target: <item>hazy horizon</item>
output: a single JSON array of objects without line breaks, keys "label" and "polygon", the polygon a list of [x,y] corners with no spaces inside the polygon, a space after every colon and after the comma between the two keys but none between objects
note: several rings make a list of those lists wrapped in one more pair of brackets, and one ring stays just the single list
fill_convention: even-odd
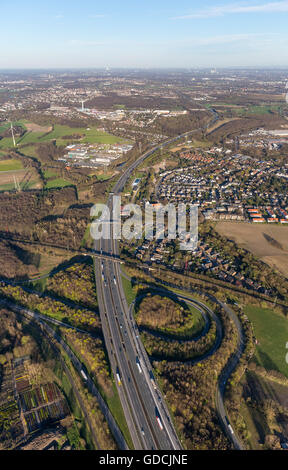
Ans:
[{"label": "hazy horizon", "polygon": [[96,4],[91,0],[80,2],[64,0],[60,2],[52,0],[47,4],[40,4],[33,0],[24,3],[16,0],[11,4],[6,3],[1,6],[1,26],[0,39],[4,46],[0,53],[0,69],[77,69],[106,68],[166,68],[204,68],[215,67],[219,68],[246,67],[264,68],[275,67],[288,67],[288,35],[287,28],[288,0],[277,1],[271,0],[236,1],[230,0],[215,1],[204,0],[200,6],[197,1],[181,0],[176,4],[170,0],[158,0],[157,5],[151,0],[147,0],[144,6],[128,0],[121,3],[112,0],[107,4]]}]

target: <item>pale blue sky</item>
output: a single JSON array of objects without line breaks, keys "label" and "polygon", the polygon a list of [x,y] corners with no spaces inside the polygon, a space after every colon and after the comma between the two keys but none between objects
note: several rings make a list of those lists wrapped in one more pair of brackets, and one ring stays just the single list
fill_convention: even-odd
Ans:
[{"label": "pale blue sky", "polygon": [[247,1],[211,0],[196,1],[190,0],[147,0],[140,2],[129,0],[110,0],[106,2],[94,0],[50,0],[44,3],[34,0],[14,0],[0,5],[0,68],[99,67],[189,67],[254,66],[288,66],[288,1],[258,0]]}]

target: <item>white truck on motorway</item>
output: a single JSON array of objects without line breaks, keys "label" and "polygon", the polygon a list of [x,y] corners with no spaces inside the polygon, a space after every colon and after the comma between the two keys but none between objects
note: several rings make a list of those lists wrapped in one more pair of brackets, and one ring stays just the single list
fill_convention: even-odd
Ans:
[{"label": "white truck on motorway", "polygon": [[233,428],[232,427],[227,417],[228,416],[225,416],[225,420],[229,430],[231,433],[232,434],[234,434]]},{"label": "white truck on motorway", "polygon": [[158,424],[161,431],[163,430],[163,425],[161,420],[160,417],[156,416],[156,419]]},{"label": "white truck on motorway", "polygon": [[116,374],[118,385],[121,385],[121,377],[120,372],[117,366],[116,373]]},{"label": "white truck on motorway", "polygon": [[233,435],[234,433],[233,429],[230,423],[228,426],[228,428]]},{"label": "white truck on motorway", "polygon": [[80,370],[82,376],[85,381],[89,380],[88,379],[87,375],[86,374],[82,368],[81,371]]},{"label": "white truck on motorway", "polygon": [[136,362],[139,372],[142,373],[142,370],[139,358],[140,357],[136,356]]}]

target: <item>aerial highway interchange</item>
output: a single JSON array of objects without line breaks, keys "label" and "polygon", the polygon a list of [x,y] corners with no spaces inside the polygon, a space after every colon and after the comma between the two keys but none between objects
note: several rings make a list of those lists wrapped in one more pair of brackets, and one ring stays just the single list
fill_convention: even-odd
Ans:
[{"label": "aerial highway interchange", "polygon": [[[104,338],[123,409],[135,449],[144,449],[181,450],[181,445],[165,402],[154,378],[150,362],[139,337],[138,331],[124,294],[119,263],[115,263],[115,258],[119,259],[119,247],[116,238],[111,231],[109,239],[102,239],[95,241],[95,251],[98,255],[94,258],[97,293]],[[113,195],[119,195],[136,167],[160,148],[188,135],[196,131],[191,131],[159,145],[143,154],[122,174],[109,196],[107,205],[112,214],[112,201]],[[216,395],[217,406],[223,426],[236,448],[241,449],[241,444],[237,438],[226,415],[223,399],[225,384],[222,376],[222,382]],[[213,119],[208,125],[214,124],[218,118],[217,113],[212,109]],[[230,369],[225,375],[225,381],[230,373]],[[112,222],[108,230],[113,230]],[[233,360],[237,364],[238,356]]]}]

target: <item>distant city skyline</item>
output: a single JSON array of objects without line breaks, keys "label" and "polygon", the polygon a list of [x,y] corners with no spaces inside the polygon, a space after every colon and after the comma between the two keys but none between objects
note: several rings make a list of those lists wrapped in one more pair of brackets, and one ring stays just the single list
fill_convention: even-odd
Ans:
[{"label": "distant city skyline", "polygon": [[259,0],[252,1],[204,0],[200,6],[198,1],[184,0],[175,3],[170,0],[147,1],[140,4],[130,0],[122,2],[114,0],[104,3],[87,0],[80,2],[64,0],[60,2],[53,0],[45,4],[30,0],[24,3],[18,0],[1,5],[1,21],[0,38],[2,47],[0,53],[0,69],[71,68],[184,68],[207,67],[288,67],[288,0],[279,1]]}]

